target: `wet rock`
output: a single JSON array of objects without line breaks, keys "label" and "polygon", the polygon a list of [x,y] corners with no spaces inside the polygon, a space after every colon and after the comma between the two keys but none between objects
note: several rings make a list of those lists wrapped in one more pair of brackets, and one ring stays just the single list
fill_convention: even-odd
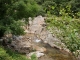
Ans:
[{"label": "wet rock", "polygon": [[33,50],[43,52],[47,51],[46,50],[46,48],[42,47],[41,47],[34,45],[33,48]]},{"label": "wet rock", "polygon": [[56,60],[51,58],[51,57],[45,55],[45,56],[40,57],[38,60]]},{"label": "wet rock", "polygon": [[34,53],[38,59],[39,58],[45,55],[45,54],[39,51],[34,51],[36,52],[32,52],[27,55],[28,58],[30,58]]}]

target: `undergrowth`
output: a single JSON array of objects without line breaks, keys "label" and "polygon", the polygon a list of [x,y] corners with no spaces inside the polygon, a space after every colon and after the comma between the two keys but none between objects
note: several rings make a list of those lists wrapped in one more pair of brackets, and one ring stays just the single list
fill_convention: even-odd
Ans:
[{"label": "undergrowth", "polygon": [[13,51],[7,48],[5,48],[2,46],[0,46],[0,60],[36,60],[36,56],[34,55],[31,56],[31,59],[26,58],[26,56],[25,55],[21,55],[20,53]]},{"label": "undergrowth", "polygon": [[75,52],[76,50],[80,50],[80,19],[75,19],[68,16],[57,17],[55,16],[51,16],[47,18],[49,19],[46,20],[46,22],[48,26],[47,28],[54,34],[63,42],[66,44],[67,48],[70,48],[68,49],[72,52]]},{"label": "undergrowth", "polygon": [[11,50],[7,48],[5,49],[4,47],[0,46],[0,60],[28,60],[25,56],[21,55],[18,53]]}]

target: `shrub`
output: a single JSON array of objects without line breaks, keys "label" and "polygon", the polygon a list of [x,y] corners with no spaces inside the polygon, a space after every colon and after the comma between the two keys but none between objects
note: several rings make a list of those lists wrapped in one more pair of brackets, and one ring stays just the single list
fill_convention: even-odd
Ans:
[{"label": "shrub", "polygon": [[5,50],[1,45],[0,47],[0,60],[28,60],[26,57],[18,53],[6,48]]},{"label": "shrub", "polygon": [[49,24],[47,28],[50,30],[52,31],[50,32],[53,32],[60,40],[61,38],[61,41],[65,43],[67,47],[68,48],[69,48],[71,52],[73,52],[77,50],[80,50],[80,28],[79,23],[80,25],[80,20],[79,19],[75,19],[68,16],[63,17],[65,16],[59,17],[54,16],[49,19],[47,19],[47,23]]}]

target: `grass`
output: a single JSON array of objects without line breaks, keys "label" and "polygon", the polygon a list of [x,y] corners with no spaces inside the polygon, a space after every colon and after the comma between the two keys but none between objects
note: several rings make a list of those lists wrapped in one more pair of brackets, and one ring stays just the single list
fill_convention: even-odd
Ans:
[{"label": "grass", "polygon": [[5,49],[4,47],[0,46],[0,60],[28,60],[26,57],[18,53],[11,50],[7,48]]},{"label": "grass", "polygon": [[4,47],[0,45],[0,60],[37,60],[37,58],[35,54],[34,53],[31,57],[31,59],[28,59],[25,55],[21,55],[20,53],[13,51],[10,49]]}]

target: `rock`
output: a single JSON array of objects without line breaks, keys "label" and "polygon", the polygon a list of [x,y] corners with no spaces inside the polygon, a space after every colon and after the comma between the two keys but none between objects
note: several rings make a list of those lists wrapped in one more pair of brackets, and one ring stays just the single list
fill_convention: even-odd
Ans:
[{"label": "rock", "polygon": [[78,55],[77,59],[80,60],[80,55]]},{"label": "rock", "polygon": [[35,51],[45,52],[46,50],[46,48],[42,47],[41,48],[39,47],[35,49],[37,50]]},{"label": "rock", "polygon": [[[23,38],[20,40],[13,40],[11,44],[10,43],[11,49],[12,47],[15,51],[16,50],[21,53],[29,53],[32,49],[32,43],[31,42],[26,40]],[[23,39],[24,39],[24,40],[23,41]]]},{"label": "rock", "polygon": [[[29,25],[30,23],[29,29],[31,32],[32,33],[40,34],[42,30],[43,26],[42,28],[42,25],[45,24],[44,19],[42,16],[39,16],[35,18],[34,17],[34,21],[33,19],[31,23],[31,19],[30,21]],[[35,29],[34,30],[34,28],[35,28]]]},{"label": "rock", "polygon": [[13,37],[12,36],[12,34],[5,34],[4,37],[9,38]]},{"label": "rock", "polygon": [[27,55],[28,58],[30,58],[34,53],[38,59],[39,58],[45,55],[45,54],[39,51],[34,51],[36,52],[32,52]]},{"label": "rock", "polygon": [[74,54],[77,58],[77,60],[80,60],[80,50],[76,50],[78,51],[73,52]]},{"label": "rock", "polygon": [[44,41],[44,43],[49,43],[46,41]]},{"label": "rock", "polygon": [[37,43],[42,41],[40,39],[36,39],[35,42],[37,42]]},{"label": "rock", "polygon": [[0,42],[4,41],[2,40],[4,39],[0,39]]},{"label": "rock", "polygon": [[22,40],[23,36],[18,36],[14,35],[12,36],[13,40]]},{"label": "rock", "polygon": [[42,47],[41,47],[34,45],[33,47],[33,51],[34,50],[42,52],[45,52],[46,50],[46,48]]},{"label": "rock", "polygon": [[40,60],[55,60],[50,57],[46,55],[43,56],[37,59]]},{"label": "rock", "polygon": [[23,32],[28,33],[29,33],[29,31],[27,29]]},{"label": "rock", "polygon": [[31,17],[29,17],[29,25],[32,25],[33,22]]}]

